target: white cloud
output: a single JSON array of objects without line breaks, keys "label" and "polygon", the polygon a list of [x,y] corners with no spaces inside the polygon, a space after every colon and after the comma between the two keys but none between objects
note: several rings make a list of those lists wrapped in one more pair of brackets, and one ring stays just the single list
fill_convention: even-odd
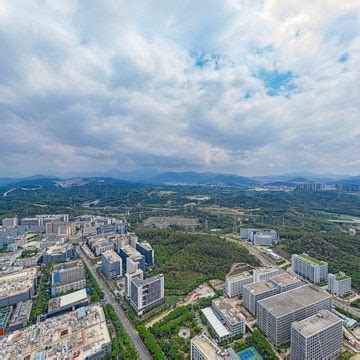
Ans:
[{"label": "white cloud", "polygon": [[360,133],[360,97],[358,89],[360,69],[360,2],[355,0],[254,1],[237,0],[219,1],[99,1],[10,1],[0,0],[0,152],[0,172],[4,175],[19,175],[41,172],[65,174],[84,172],[129,169],[133,167],[156,167],[162,169],[183,170],[187,169],[225,171],[245,175],[262,174],[307,170],[326,172],[359,173]]}]

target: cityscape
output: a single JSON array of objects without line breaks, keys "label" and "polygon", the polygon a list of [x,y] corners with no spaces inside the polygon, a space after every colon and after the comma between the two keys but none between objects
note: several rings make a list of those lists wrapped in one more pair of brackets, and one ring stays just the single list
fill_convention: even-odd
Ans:
[{"label": "cityscape", "polygon": [[360,360],[360,0],[130,0],[0,0],[0,360]]}]

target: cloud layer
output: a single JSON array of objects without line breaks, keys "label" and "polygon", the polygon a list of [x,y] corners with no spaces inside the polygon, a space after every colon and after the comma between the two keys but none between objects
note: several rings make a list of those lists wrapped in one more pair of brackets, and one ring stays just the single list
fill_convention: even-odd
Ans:
[{"label": "cloud layer", "polygon": [[356,0],[339,1],[335,0],[201,0],[195,1],[141,0],[38,1],[0,0],[0,175],[25,175],[39,172],[64,175],[94,172],[119,171],[147,167],[163,170],[208,170],[253,175],[310,170],[308,171],[360,174],[360,2]]}]

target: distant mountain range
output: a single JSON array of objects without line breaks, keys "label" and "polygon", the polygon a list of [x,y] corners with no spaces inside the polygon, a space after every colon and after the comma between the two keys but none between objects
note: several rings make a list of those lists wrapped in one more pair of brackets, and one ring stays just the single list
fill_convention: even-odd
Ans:
[{"label": "distant mountain range", "polygon": [[114,174],[116,176],[92,176],[64,178],[39,174],[30,177],[18,178],[0,178],[0,186],[10,187],[9,186],[17,187],[29,185],[58,186],[63,187],[82,186],[90,183],[103,184],[108,184],[121,183],[128,184],[132,183],[153,184],[186,185],[232,186],[239,187],[243,187],[261,185],[294,185],[304,182],[318,182],[332,184],[360,184],[360,176],[349,177],[331,174],[296,173],[290,174],[267,176],[245,177],[234,174],[189,171],[181,172],[160,172],[156,170],[148,171],[139,170],[131,172]]}]

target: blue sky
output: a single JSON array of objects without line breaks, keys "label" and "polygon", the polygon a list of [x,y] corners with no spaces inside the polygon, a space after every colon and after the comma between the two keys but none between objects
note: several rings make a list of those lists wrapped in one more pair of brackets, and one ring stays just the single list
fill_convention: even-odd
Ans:
[{"label": "blue sky", "polygon": [[335,0],[201,0],[195,1],[141,0],[37,1],[0,0],[0,176],[19,176],[40,173],[67,175],[116,172],[144,168],[181,171],[187,170],[227,172],[248,176],[305,171],[360,175],[360,2],[356,0],[339,1]]}]

